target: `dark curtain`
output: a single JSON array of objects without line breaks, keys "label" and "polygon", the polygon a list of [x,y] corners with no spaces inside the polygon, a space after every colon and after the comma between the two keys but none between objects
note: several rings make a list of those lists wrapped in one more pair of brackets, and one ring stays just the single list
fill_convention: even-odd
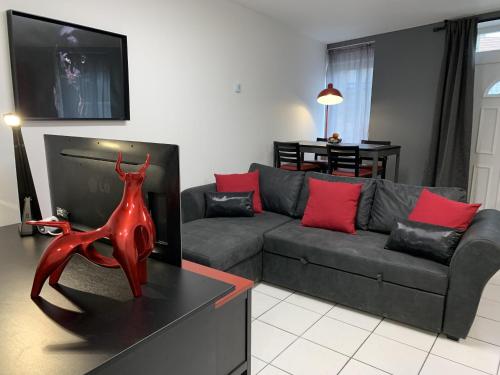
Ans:
[{"label": "dark curtain", "polygon": [[445,48],[439,85],[437,109],[426,177],[426,184],[433,186],[449,186],[467,188],[468,184],[470,151],[471,145],[473,96],[475,59],[475,49],[477,34],[477,18],[468,18],[455,21],[446,21],[446,27]]}]

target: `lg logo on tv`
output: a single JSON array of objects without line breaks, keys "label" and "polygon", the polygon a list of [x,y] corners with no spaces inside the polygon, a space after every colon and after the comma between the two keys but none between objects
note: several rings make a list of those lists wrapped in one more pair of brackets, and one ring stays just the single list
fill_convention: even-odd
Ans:
[{"label": "lg logo on tv", "polygon": [[92,193],[104,193],[109,194],[111,189],[109,182],[104,181],[100,180],[97,178],[90,178],[88,182],[89,190]]}]

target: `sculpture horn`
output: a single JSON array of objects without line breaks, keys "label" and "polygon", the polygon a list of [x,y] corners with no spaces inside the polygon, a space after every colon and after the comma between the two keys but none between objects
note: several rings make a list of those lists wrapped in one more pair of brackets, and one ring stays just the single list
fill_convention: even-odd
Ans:
[{"label": "sculpture horn", "polygon": [[122,181],[125,177],[125,173],[122,171],[121,166],[122,158],[122,154],[123,153],[119,152],[117,162],[116,160],[115,170],[118,174],[121,180],[122,178]]},{"label": "sculpture horn", "polygon": [[139,170],[139,173],[145,173],[145,172],[150,165],[150,155],[148,152],[145,163],[143,164]]}]

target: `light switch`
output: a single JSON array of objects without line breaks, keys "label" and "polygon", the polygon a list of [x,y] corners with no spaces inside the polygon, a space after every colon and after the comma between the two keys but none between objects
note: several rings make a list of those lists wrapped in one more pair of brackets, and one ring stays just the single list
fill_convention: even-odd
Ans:
[{"label": "light switch", "polygon": [[237,93],[241,93],[241,85],[240,83],[236,83],[234,86],[234,92]]}]

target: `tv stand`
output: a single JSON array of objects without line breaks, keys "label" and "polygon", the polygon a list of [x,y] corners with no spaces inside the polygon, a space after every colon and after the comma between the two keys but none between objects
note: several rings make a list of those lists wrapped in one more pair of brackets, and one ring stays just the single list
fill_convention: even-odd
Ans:
[{"label": "tv stand", "polygon": [[[143,287],[143,298],[133,298],[124,274],[121,270],[98,267],[75,255],[68,264],[56,289],[45,285],[39,298],[32,300],[29,296],[35,269],[41,254],[52,237],[38,236],[20,238],[16,225],[0,227],[0,272],[4,287],[0,289],[0,316],[2,335],[0,354],[0,372],[12,374],[40,373],[75,374],[173,374],[177,375],[206,374],[211,375],[250,374],[250,305],[251,281],[185,261],[181,268],[152,259],[148,260],[149,280]],[[99,243],[105,252],[107,245]]]}]

